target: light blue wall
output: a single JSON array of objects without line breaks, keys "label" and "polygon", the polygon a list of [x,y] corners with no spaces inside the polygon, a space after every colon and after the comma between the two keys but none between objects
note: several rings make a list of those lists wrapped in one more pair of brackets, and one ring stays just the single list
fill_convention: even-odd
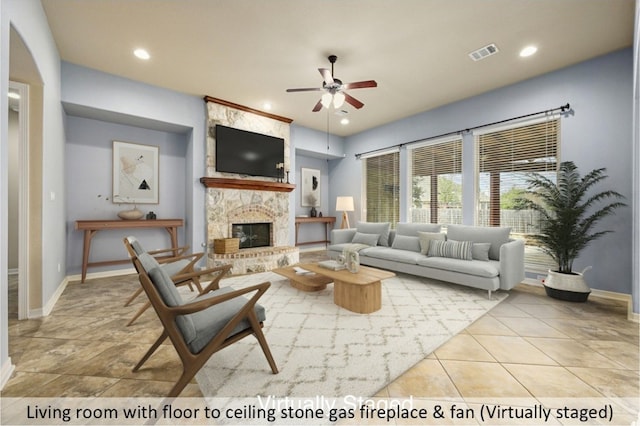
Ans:
[{"label": "light blue wall", "polygon": [[[335,197],[330,193],[329,176],[329,159],[344,158],[344,138],[334,135],[327,135],[327,133],[292,124],[291,129],[291,139],[295,154],[291,165],[292,169],[292,178],[298,182],[301,168],[310,168],[320,170],[321,174],[321,205],[317,210],[322,212],[324,216],[335,215]],[[300,225],[299,232],[299,241],[317,241],[324,240],[325,226],[321,224]],[[295,199],[291,211],[294,211],[296,216],[309,215],[310,208],[301,206],[300,191],[296,191]],[[325,245],[303,245],[301,250],[323,248]],[[296,235],[293,231],[290,235]]]},{"label": "light blue wall", "polygon": [[[60,104],[60,62],[56,47],[40,2],[36,0],[1,0],[0,13],[0,90],[2,113],[0,120],[0,158],[2,158],[0,177],[0,198],[1,202],[0,225],[0,235],[6,235],[7,225],[7,185],[6,148],[8,143],[6,94],[8,90],[9,66],[9,47],[10,25],[19,33],[32,56],[43,82],[43,156],[48,159],[43,163],[42,228],[47,230],[48,238],[42,240],[42,307],[47,304],[64,280],[65,272],[62,267],[58,270],[58,263],[62,266],[66,263],[65,256],[64,145],[64,113]],[[5,380],[10,367],[7,348],[7,306],[5,297],[0,297],[0,314],[2,318],[0,322],[0,381]],[[2,238],[0,248],[0,291],[3,296],[7,294],[6,278],[7,270],[7,247],[6,238]]]},{"label": "light blue wall", "polygon": [[[66,170],[67,194],[67,274],[80,274],[83,249],[83,232],[74,229],[76,220],[106,219],[117,219],[117,212],[132,206],[112,204],[112,145],[114,140],[158,146],[160,155],[159,169],[160,173],[159,194],[159,204],[141,204],[137,207],[146,213],[152,211],[160,218],[185,218],[187,206],[191,201],[186,198],[184,189],[186,185],[186,152],[189,140],[188,135],[152,130],[91,119],[70,116],[67,120]],[[122,240],[127,235],[134,234],[148,250],[170,247],[170,241],[167,233],[162,228],[149,230],[142,229],[100,232],[93,237],[91,257],[94,261],[105,260],[126,259],[127,255]],[[90,268],[89,273],[104,270],[121,269],[122,265],[106,267]],[[179,241],[184,242],[184,228],[179,228]]]},{"label": "light blue wall", "polygon": [[[574,112],[561,120],[561,160],[573,160],[583,172],[600,167],[607,167],[610,178],[606,185],[624,194],[630,202],[633,195],[631,186],[632,166],[630,155],[632,147],[632,49],[627,49],[475,97],[458,102],[349,137],[345,142],[345,159],[332,161],[330,169],[330,194],[340,190],[354,195],[356,203],[356,217],[360,220],[361,198],[361,161],[355,159],[355,154],[481,125],[534,112],[548,110],[570,102]],[[593,268],[587,275],[588,282],[593,288],[631,294],[631,208],[623,208],[613,217],[603,220],[600,229],[614,230],[586,249],[574,265],[578,270],[593,264]],[[473,138],[465,136],[463,165],[464,205],[473,206]],[[473,223],[473,209],[465,209],[465,223]]]},{"label": "light blue wall", "polygon": [[116,123],[132,124],[151,129],[161,129],[166,127],[175,132],[183,132],[185,141],[184,184],[181,188],[187,201],[184,212],[185,224],[185,238],[180,242],[189,245],[196,251],[201,251],[206,241],[205,208],[205,188],[198,180],[206,174],[205,150],[206,144],[205,103],[202,98],[184,94],[137,82],[64,62],[62,62],[62,100],[67,110],[77,115],[85,114],[101,118],[102,121],[112,121]]}]

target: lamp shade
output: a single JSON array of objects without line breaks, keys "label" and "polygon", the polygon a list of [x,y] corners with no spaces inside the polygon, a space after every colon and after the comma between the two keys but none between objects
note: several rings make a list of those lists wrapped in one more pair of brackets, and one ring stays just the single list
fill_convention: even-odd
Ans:
[{"label": "lamp shade", "polygon": [[354,211],[354,201],[352,196],[339,196],[337,197],[336,206],[336,211]]}]

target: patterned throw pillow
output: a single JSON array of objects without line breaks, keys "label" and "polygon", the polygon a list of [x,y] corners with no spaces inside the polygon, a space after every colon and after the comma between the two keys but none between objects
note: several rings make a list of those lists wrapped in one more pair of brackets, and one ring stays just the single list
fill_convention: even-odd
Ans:
[{"label": "patterned throw pillow", "polygon": [[472,260],[472,253],[473,243],[468,241],[453,241],[431,240],[428,253],[428,256],[433,257],[443,257],[467,260]]},{"label": "patterned throw pillow", "polygon": [[446,238],[446,234],[438,232],[418,232],[418,236],[420,245],[420,252],[425,255],[427,255],[429,250],[431,240],[440,240],[444,241]]}]

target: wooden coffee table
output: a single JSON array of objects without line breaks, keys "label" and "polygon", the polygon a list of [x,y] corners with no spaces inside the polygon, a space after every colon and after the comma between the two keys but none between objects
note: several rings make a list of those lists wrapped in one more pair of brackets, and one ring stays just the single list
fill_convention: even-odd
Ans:
[{"label": "wooden coffee table", "polygon": [[335,304],[356,313],[371,313],[381,309],[381,280],[395,276],[395,273],[361,265],[358,273],[352,273],[345,269],[338,271],[331,270],[312,263],[296,264],[296,266],[315,273],[315,275],[297,274],[292,267],[273,269],[274,272],[289,278],[292,286],[303,291],[316,291],[326,288],[326,283],[334,282],[334,300]]}]

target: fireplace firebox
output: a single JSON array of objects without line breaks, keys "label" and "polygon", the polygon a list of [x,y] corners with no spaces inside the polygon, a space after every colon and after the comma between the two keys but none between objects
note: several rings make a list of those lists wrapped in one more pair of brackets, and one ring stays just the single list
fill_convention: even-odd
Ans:
[{"label": "fireplace firebox", "polygon": [[241,224],[232,224],[232,237],[240,239],[239,249],[271,246],[271,223],[243,223]]}]

